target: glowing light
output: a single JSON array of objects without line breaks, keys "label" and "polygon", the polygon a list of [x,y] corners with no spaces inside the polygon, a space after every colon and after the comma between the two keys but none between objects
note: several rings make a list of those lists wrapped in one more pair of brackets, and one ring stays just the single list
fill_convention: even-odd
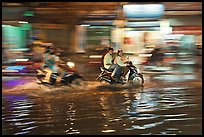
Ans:
[{"label": "glowing light", "polygon": [[24,23],[29,23],[25,21],[20,21],[18,22],[23,24]]},{"label": "glowing light", "polygon": [[166,20],[160,22],[160,33],[165,34],[173,33],[172,32],[172,27],[170,27],[170,25],[169,21],[164,21]]},{"label": "glowing light", "polygon": [[151,54],[140,54],[137,56],[144,57],[151,57],[153,55]]},{"label": "glowing light", "polygon": [[86,26],[86,27],[91,25],[87,24],[82,24],[79,26]]},{"label": "glowing light", "polygon": [[123,7],[123,10],[125,14],[126,17],[129,18],[153,18],[162,17],[160,16],[164,15],[164,9],[165,9],[164,5],[160,4],[145,4],[141,5],[137,4],[132,4],[128,5],[124,5]]},{"label": "glowing light", "polygon": [[89,58],[101,58],[103,56],[101,55],[90,55]]},{"label": "glowing light", "polygon": [[70,67],[74,67],[76,65],[72,62],[67,62],[67,65]]},{"label": "glowing light", "polygon": [[112,129],[108,130],[109,129],[105,130],[102,130],[102,132],[107,133],[115,132],[115,130],[110,130]]},{"label": "glowing light", "polygon": [[127,22],[127,26],[132,26],[137,27],[144,26],[142,27],[147,26],[145,27],[150,26],[160,26],[160,23],[156,21],[151,21],[153,22]]},{"label": "glowing light", "polygon": [[32,11],[28,11],[24,13],[24,16],[31,16],[29,17],[34,16],[34,13]]},{"label": "glowing light", "polygon": [[25,66],[9,66],[4,70],[21,70],[25,68]]},{"label": "glowing light", "polygon": [[17,70],[2,70],[2,72],[6,73],[13,72],[20,72]]},{"label": "glowing light", "polygon": [[30,59],[16,59],[16,61],[20,61],[25,62],[29,60]]}]

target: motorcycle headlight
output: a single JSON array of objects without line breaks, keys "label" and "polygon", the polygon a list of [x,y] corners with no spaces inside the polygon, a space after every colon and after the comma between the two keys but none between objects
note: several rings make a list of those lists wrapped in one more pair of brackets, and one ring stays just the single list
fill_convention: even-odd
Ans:
[{"label": "motorcycle headlight", "polygon": [[76,66],[75,65],[73,62],[67,62],[67,65],[72,68]]}]

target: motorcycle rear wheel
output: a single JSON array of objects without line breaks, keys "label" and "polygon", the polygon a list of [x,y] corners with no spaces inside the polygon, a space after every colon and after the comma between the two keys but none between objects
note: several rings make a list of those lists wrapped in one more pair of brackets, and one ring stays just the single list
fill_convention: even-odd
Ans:
[{"label": "motorcycle rear wheel", "polygon": [[86,88],[87,84],[87,83],[84,79],[80,78],[77,78],[73,80],[71,84],[71,87],[74,88]]},{"label": "motorcycle rear wheel", "polygon": [[[99,79],[101,80],[99,80],[101,84],[113,84],[113,83],[110,76],[106,75],[108,76],[104,76]],[[110,80],[110,82],[109,82],[104,79]]]}]

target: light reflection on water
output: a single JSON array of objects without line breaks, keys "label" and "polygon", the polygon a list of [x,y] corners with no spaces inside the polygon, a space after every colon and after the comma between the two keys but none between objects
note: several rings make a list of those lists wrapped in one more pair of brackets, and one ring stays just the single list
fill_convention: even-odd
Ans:
[{"label": "light reflection on water", "polygon": [[141,88],[137,89],[126,89],[119,91],[87,91],[79,92],[81,91],[71,92],[57,92],[57,93],[32,96],[26,95],[3,95],[2,120],[2,134],[9,135],[32,134],[36,135],[40,134],[45,135],[53,135],[57,134],[61,135],[72,134],[110,134],[139,135],[137,134],[148,135],[166,134],[170,135],[187,134],[202,134],[202,123],[201,94],[201,89],[195,88],[188,89],[185,87],[166,88],[156,89],[152,88],[144,89]]},{"label": "light reflection on water", "polygon": [[178,76],[166,75],[159,75],[161,76],[157,76],[153,79],[164,80],[170,82],[181,82],[185,80],[192,80],[196,79],[196,76],[192,75],[182,75]]}]

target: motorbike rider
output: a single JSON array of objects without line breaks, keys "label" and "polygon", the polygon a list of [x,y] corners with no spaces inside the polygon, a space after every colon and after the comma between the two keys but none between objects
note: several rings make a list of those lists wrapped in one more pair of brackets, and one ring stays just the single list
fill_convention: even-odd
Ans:
[{"label": "motorbike rider", "polygon": [[111,75],[113,79],[117,82],[122,82],[121,78],[120,80],[121,71],[122,73],[122,68],[117,64],[113,64],[113,57],[112,55],[114,50],[111,46],[110,48],[109,46],[108,51],[105,55],[103,60],[103,64],[105,68],[111,71],[113,71]]},{"label": "motorbike rider", "polygon": [[152,52],[151,51],[152,56],[147,60],[150,65],[152,65],[161,66],[163,62],[164,56],[164,54],[160,46],[156,46]]},{"label": "motorbike rider", "polygon": [[123,55],[123,53],[122,49],[118,49],[117,54],[117,55],[114,60],[114,64],[119,64],[117,65],[121,66],[123,71],[122,76],[121,76],[124,81],[127,81],[129,76],[130,70],[127,66],[127,64],[129,61],[129,57],[126,57],[126,59]]},{"label": "motorbike rider", "polygon": [[55,54],[55,49],[54,51],[53,47],[48,47],[44,55],[44,61],[43,70],[47,72],[45,77],[43,81],[43,82],[50,83],[50,79],[51,75],[54,71],[54,73],[59,73],[60,75],[59,77],[58,75],[56,82],[59,83],[64,74],[64,70],[60,67],[59,68],[60,58],[56,55]]}]

